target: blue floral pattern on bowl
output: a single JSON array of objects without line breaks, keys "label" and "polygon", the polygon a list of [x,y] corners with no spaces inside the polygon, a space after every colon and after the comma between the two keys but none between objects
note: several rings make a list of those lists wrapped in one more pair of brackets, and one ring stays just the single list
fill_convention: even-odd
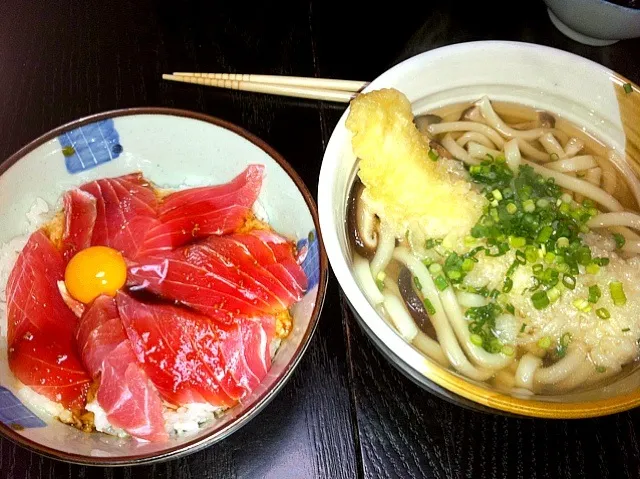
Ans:
[{"label": "blue floral pattern on bowl", "polygon": [[88,124],[62,134],[58,138],[65,160],[66,167],[69,173],[77,173],[90,169],[119,157],[123,150],[119,138],[119,134],[115,128],[113,118]]},{"label": "blue floral pattern on bowl", "polygon": [[298,261],[301,265],[307,277],[308,283],[308,291],[318,284],[319,280],[320,265],[319,264],[319,246],[316,231],[313,230],[309,233],[307,238],[300,239],[297,243]]},{"label": "blue floral pattern on bowl", "polygon": [[0,421],[14,429],[42,427],[46,426],[46,423],[36,416],[20,402],[18,398],[7,388],[0,386]]}]

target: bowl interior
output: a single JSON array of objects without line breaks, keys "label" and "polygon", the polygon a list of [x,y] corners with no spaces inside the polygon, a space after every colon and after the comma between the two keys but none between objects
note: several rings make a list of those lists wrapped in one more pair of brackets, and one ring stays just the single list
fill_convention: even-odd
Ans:
[{"label": "bowl interior", "polygon": [[[599,65],[574,55],[550,48],[515,42],[471,42],[437,49],[414,57],[387,71],[370,84],[366,91],[388,87],[398,88],[410,99],[415,115],[450,104],[475,101],[485,94],[494,99],[547,110],[570,121],[612,148],[625,153],[631,165],[640,165],[638,153],[638,91],[635,86],[632,94],[624,94],[623,84],[628,81]],[[523,396],[502,394],[484,384],[469,380],[432,362],[405,341],[380,316],[362,293],[352,272],[351,258],[345,228],[346,202],[349,189],[356,171],[356,159],[351,150],[350,135],[344,126],[348,110],[336,126],[324,156],[319,185],[320,222],[330,263],[350,303],[375,340],[385,345],[399,361],[399,366],[430,389],[432,380],[437,385],[474,402],[510,413],[546,417],[581,417],[607,414],[640,404],[640,394],[635,393],[640,383],[640,370],[635,368],[612,384],[600,388],[553,396],[537,396],[533,399]]]},{"label": "bowl interior", "polygon": [[326,264],[321,253],[320,240],[316,232],[315,209],[312,198],[300,179],[279,155],[263,142],[237,127],[203,115],[175,110],[140,109],[106,113],[62,127],[29,145],[12,157],[0,169],[0,244],[31,232],[26,214],[36,201],[45,200],[52,214],[61,208],[60,196],[65,190],[91,180],[139,171],[159,186],[172,188],[215,184],[229,181],[251,163],[265,165],[265,177],[258,201],[258,213],[264,216],[275,230],[297,243],[303,267],[309,278],[309,289],[304,298],[293,307],[294,329],[282,344],[267,376],[251,396],[197,433],[161,443],[148,443],[99,434],[86,434],[59,422],[31,405],[21,403],[15,380],[7,365],[6,336],[6,316],[0,308],[0,431],[14,440],[46,454],[69,461],[103,464],[117,464],[147,462],[195,450],[220,439],[236,430],[257,413],[279,389],[292,372],[305,349],[315,328],[322,302],[326,280]]}]

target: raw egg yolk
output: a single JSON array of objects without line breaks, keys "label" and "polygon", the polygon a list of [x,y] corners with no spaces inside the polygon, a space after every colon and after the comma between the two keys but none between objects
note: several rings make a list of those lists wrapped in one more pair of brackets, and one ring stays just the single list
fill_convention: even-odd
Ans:
[{"label": "raw egg yolk", "polygon": [[102,294],[113,296],[126,282],[127,269],[125,261],[121,253],[114,249],[103,246],[93,246],[80,251],[69,261],[65,271],[65,283],[68,293],[75,299],[83,303],[88,304]]}]

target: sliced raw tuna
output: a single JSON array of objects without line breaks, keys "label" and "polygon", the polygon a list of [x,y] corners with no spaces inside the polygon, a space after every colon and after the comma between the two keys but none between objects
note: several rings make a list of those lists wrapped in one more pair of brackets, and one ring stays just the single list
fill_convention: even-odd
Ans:
[{"label": "sliced raw tuna", "polygon": [[9,367],[18,380],[38,393],[55,402],[61,403],[66,409],[80,410],[85,406],[86,394],[92,381],[74,350],[70,350],[53,341],[46,333],[37,330],[33,333],[29,333],[13,343],[8,352]]},{"label": "sliced raw tuna", "polygon": [[83,362],[93,377],[101,379],[97,392],[97,401],[104,410],[110,423],[135,437],[151,441],[161,441],[169,438],[164,427],[163,406],[158,392],[149,380],[132,349],[131,345],[123,327],[114,298],[101,295],[93,302],[80,321],[77,333],[78,345],[81,349]]},{"label": "sliced raw tuna", "polygon": [[[162,255],[143,256],[129,266],[128,284],[135,290],[145,290],[169,299],[180,302],[207,315],[221,311],[240,316],[270,316],[286,309],[301,298],[306,282],[304,272],[295,262],[292,246],[285,241],[279,244],[278,258],[267,243],[252,234],[240,235],[212,236],[196,244],[184,247]],[[250,250],[245,241],[252,243],[261,242],[261,250],[254,244]],[[251,249],[259,250],[258,258],[251,254]],[[281,237],[270,233],[269,240]],[[280,263],[275,263],[277,257]]]},{"label": "sliced raw tuna", "polygon": [[89,384],[90,378],[83,366],[77,353],[74,341],[74,333],[77,321],[73,313],[65,304],[58,290],[57,282],[64,277],[64,261],[61,254],[41,230],[33,233],[18,258],[8,280],[6,292],[8,327],[9,366],[19,380],[53,401],[60,402],[67,407],[82,407]]},{"label": "sliced raw tuna", "polygon": [[63,254],[68,261],[75,253],[90,246],[95,222],[97,215],[96,199],[92,194],[78,189],[67,191],[63,197],[64,215],[64,229],[62,241]]},{"label": "sliced raw tuna", "polygon": [[250,208],[257,199],[262,183],[264,172],[264,165],[250,165],[241,173],[228,183],[218,185],[184,189],[170,194],[164,198],[159,209],[161,219],[170,220],[190,214],[200,215],[211,210],[220,210],[229,206],[238,205]]},{"label": "sliced raw tuna", "polygon": [[293,244],[281,236],[272,231],[266,230],[258,230],[256,229],[247,234],[257,238],[271,249],[274,255],[276,263],[282,266],[293,280],[291,286],[292,288],[296,288],[301,292],[306,291],[308,283],[306,275],[303,269],[296,261],[294,253]]},{"label": "sliced raw tuna", "polygon": [[96,218],[91,240],[92,245],[109,246],[122,252],[125,257],[133,258],[144,248],[145,238],[148,232],[160,224],[156,213],[157,199],[151,187],[141,174],[137,173],[116,178],[109,178],[97,180],[81,186],[81,190],[89,193],[96,198]]},{"label": "sliced raw tuna", "polygon": [[77,322],[76,318],[63,301],[58,290],[57,281],[63,280],[65,264],[63,257],[43,231],[39,230],[32,234],[19,256],[8,279],[6,291],[8,326],[8,346],[13,345],[14,341],[29,332],[40,331],[62,346],[68,347],[73,345],[73,336]]},{"label": "sliced raw tuna", "polygon": [[158,210],[161,223],[150,231],[145,241],[147,250],[168,249],[167,244],[174,248],[207,236],[227,234],[240,228],[247,218],[259,194],[264,174],[264,165],[250,165],[238,176],[226,184],[181,190],[170,194],[164,198]]},{"label": "sliced raw tuna", "polygon": [[143,362],[146,372],[167,401],[177,405],[193,402],[207,402],[215,406],[228,406],[248,395],[265,375],[264,359],[272,339],[258,322],[247,320],[237,321],[227,324],[173,305],[144,303],[124,293],[118,293],[116,298],[123,323],[139,360]]}]

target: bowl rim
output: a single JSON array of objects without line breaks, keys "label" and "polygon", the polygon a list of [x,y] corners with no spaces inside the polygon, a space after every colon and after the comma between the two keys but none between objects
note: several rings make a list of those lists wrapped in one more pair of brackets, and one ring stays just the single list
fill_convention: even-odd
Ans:
[{"label": "bowl rim", "polygon": [[29,450],[50,458],[80,465],[105,466],[129,466],[155,463],[184,456],[201,450],[227,437],[241,428],[261,412],[264,408],[280,391],[290,378],[304,355],[316,330],[325,299],[328,280],[328,261],[319,225],[319,217],[315,201],[304,182],[291,165],[272,147],[260,138],[234,123],[206,114],[183,109],[163,107],[132,107],[106,111],[87,116],[68,122],[45,133],[24,146],[0,164],[0,176],[30,152],[66,131],[105,119],[122,117],[146,115],[158,115],[194,119],[232,132],[250,142],[266,153],[286,172],[302,195],[313,220],[319,247],[319,278],[317,296],[308,327],[292,358],[272,388],[265,391],[258,397],[254,406],[240,414],[232,421],[220,429],[215,429],[205,436],[167,449],[159,453],[113,457],[89,456],[65,452],[46,446],[21,435],[0,421],[0,435]]},{"label": "bowl rim", "polygon": [[[485,407],[493,409],[493,413],[506,413],[519,416],[556,419],[569,419],[597,417],[625,411],[640,405],[640,391],[631,391],[611,398],[589,401],[558,402],[519,398],[483,387],[439,365],[421,353],[414,352],[425,357],[422,370],[403,359],[413,347],[401,338],[390,325],[383,321],[357,284],[349,265],[349,261],[342,253],[337,231],[331,231],[325,234],[325,243],[331,267],[345,295],[356,313],[368,327],[365,331],[382,343],[401,361],[403,367],[409,368],[418,375],[452,393]],[[486,48],[500,48],[509,47],[532,51],[541,51],[575,64],[581,64],[608,76],[613,84],[630,83],[636,93],[640,93],[640,87],[622,75],[605,66],[584,57],[560,49],[527,42],[494,40],[483,40],[451,44],[425,51],[405,59],[381,73],[368,84],[363,93],[390,86],[383,83],[404,70],[410,70],[416,63],[428,63],[430,59],[446,56],[462,51],[482,51]],[[328,171],[326,159],[328,153],[336,157],[343,145],[337,144],[336,131],[347,131],[344,124],[351,108],[347,108],[335,126],[326,147],[319,179],[318,198],[321,227],[331,230],[336,201],[343,201],[335,198],[332,190],[334,171]],[[389,332],[386,340],[374,331],[367,319],[367,315],[375,315],[383,323],[380,327]],[[425,382],[421,386],[431,391]],[[399,346],[389,345],[388,339]],[[404,349],[407,354],[399,354]],[[338,166],[336,160],[332,166]]]}]

